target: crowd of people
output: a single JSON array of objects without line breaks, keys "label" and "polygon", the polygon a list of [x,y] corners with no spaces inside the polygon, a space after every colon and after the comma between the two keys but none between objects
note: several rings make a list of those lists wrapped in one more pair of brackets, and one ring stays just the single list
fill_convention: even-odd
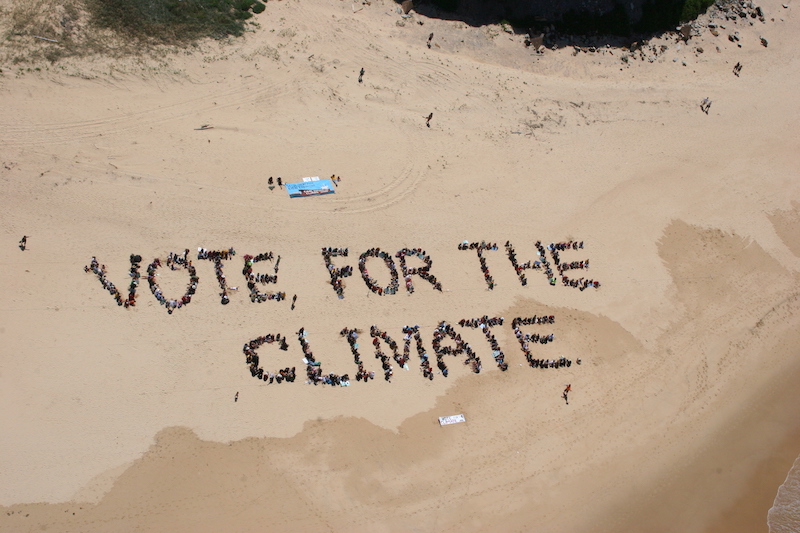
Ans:
[{"label": "crowd of people", "polygon": [[[423,377],[433,381],[434,371],[422,339],[419,325],[402,327],[404,344],[402,354],[398,344],[384,331],[372,324],[369,331],[376,357],[381,363],[385,381],[392,382],[394,363],[407,370],[411,355],[411,343],[415,343]],[[449,370],[444,360],[445,356],[465,356],[464,365],[470,365],[472,372],[480,373],[482,369],[481,361],[469,344],[465,342],[456,330],[443,320],[434,330],[432,346],[436,357],[436,365],[443,376],[448,378]],[[531,368],[552,368],[571,367],[572,361],[562,356],[556,359],[540,359],[532,356],[530,344],[547,344],[554,341],[554,334],[524,333],[520,326],[554,324],[556,318],[552,315],[527,317],[517,317],[512,322],[512,329]],[[295,380],[296,367],[282,369],[275,373],[265,372],[259,365],[260,360],[257,351],[264,343],[277,343],[280,349],[286,351],[289,345],[285,336],[268,334],[254,339],[244,344],[243,351],[252,376],[269,383]],[[304,356],[303,361],[306,365],[307,383],[317,385],[350,386],[349,374],[338,375],[334,373],[323,374],[320,362],[316,361],[307,338],[308,334],[303,327],[296,333]],[[458,325],[465,328],[481,329],[492,347],[492,355],[501,371],[509,370],[504,354],[490,329],[495,326],[502,326],[506,320],[502,317],[484,317],[459,320]],[[362,334],[360,329],[343,328],[339,335],[347,340],[358,369],[355,375],[356,380],[366,382],[376,377],[374,372],[366,369],[360,355],[358,341]],[[389,347],[388,355],[382,348],[382,343]],[[451,345],[442,345],[449,340]]]},{"label": "crowd of people", "polygon": [[[358,267],[367,286],[374,293],[379,295],[390,294],[395,294],[399,287],[399,278],[396,266],[390,255],[378,248],[371,248],[359,255]],[[379,285],[375,279],[370,276],[366,266],[366,260],[371,257],[377,257],[383,260],[390,272],[391,279],[389,285],[384,288]]]},{"label": "crowd of people", "polygon": [[487,263],[483,253],[484,250],[490,250],[495,251],[499,248],[496,243],[492,244],[482,241],[479,243],[475,242],[471,243],[468,241],[464,241],[458,245],[458,250],[476,250],[480,265],[481,270],[483,274],[489,290],[493,290],[495,286],[494,281],[489,271]]},{"label": "crowd of people", "polygon": [[343,279],[352,275],[353,269],[350,265],[340,268],[335,267],[330,259],[333,257],[347,257],[349,253],[348,248],[328,248],[322,248],[322,254],[331,279],[330,282],[339,299],[344,299],[344,288]]},{"label": "crowd of people", "polygon": [[307,333],[302,326],[297,334],[304,356],[304,363],[306,364],[307,378],[306,383],[315,385],[324,384],[342,386],[350,386],[349,374],[340,375],[330,373],[326,375],[321,372],[321,363],[317,362],[314,357],[309,344],[306,339]]},{"label": "crowd of people", "polygon": [[[431,283],[435,289],[441,292],[442,288],[441,283],[438,282],[435,276],[430,273],[432,266],[432,259],[426,252],[420,248],[411,249],[405,248],[395,254],[399,261],[406,288],[409,293],[413,293],[415,289],[412,282],[412,276],[417,275],[421,278]],[[406,261],[406,257],[415,256],[425,262],[425,266],[408,268]]]},{"label": "crowd of people", "polygon": [[421,362],[421,368],[424,378],[431,380],[433,380],[434,372],[432,368],[419,331],[419,325],[407,326],[403,327],[404,339],[404,351],[403,351],[405,360],[410,360],[410,346],[413,338],[414,342],[415,340],[417,352]]},{"label": "crowd of people", "polygon": [[270,372],[265,372],[259,365],[259,357],[256,350],[264,344],[278,343],[280,349],[285,351],[289,348],[286,339],[279,334],[275,335],[269,334],[267,335],[258,337],[244,344],[243,348],[243,352],[246,356],[246,361],[248,365],[252,376],[269,384],[276,382],[280,384],[284,381],[290,382],[294,382],[296,377],[296,367],[288,367],[281,369],[276,373]]},{"label": "crowd of people", "polygon": [[[379,295],[396,294],[399,289],[401,274],[408,294],[415,292],[413,281],[415,275],[428,282],[438,291],[442,291],[442,285],[430,271],[433,263],[430,255],[422,248],[405,248],[395,253],[400,266],[399,270],[392,256],[378,248],[371,248],[359,255],[358,267],[366,284],[372,292]],[[549,244],[546,249],[539,240],[535,243],[538,259],[521,264],[511,243],[506,240],[505,247],[509,259],[523,286],[527,286],[526,269],[543,270],[551,285],[556,285],[560,274],[563,286],[575,287],[582,291],[588,288],[600,288],[600,282],[589,278],[571,278],[567,276],[568,271],[589,269],[589,260],[561,262],[560,252],[583,249],[584,242],[572,241]],[[281,257],[270,252],[254,255],[244,255],[243,274],[246,280],[252,302],[279,301],[286,299],[286,292],[260,292],[257,285],[276,283]],[[151,290],[160,304],[165,306],[170,314],[173,310],[189,303],[199,280],[196,271],[188,257],[189,253],[187,248],[183,254],[170,253],[166,261],[166,266],[173,270],[186,269],[190,274],[189,288],[181,299],[168,299],[163,295],[155,277],[155,271],[162,265],[158,258],[148,266],[148,279]],[[131,281],[127,298],[107,279],[105,265],[100,265],[93,256],[92,264],[83,268],[97,275],[104,289],[108,290],[120,306],[135,306],[141,256],[131,255]],[[340,299],[344,298],[344,279],[353,275],[354,268],[350,266],[336,267],[331,260],[335,257],[348,257],[349,249],[325,247],[320,249],[330,276],[330,283]],[[213,260],[217,280],[221,290],[221,304],[229,304],[229,291],[236,291],[237,287],[228,287],[222,261],[233,258],[237,252],[232,248],[216,251],[198,248],[197,259]],[[496,287],[483,252],[499,250],[497,243],[463,241],[458,246],[458,250],[475,250],[489,291]],[[391,278],[387,287],[381,287],[376,279],[370,276],[367,266],[367,260],[372,257],[383,259]],[[274,260],[274,273],[255,273],[253,269],[255,262]],[[423,261],[423,266],[410,267],[406,261],[409,257]],[[554,266],[548,261],[548,255],[553,258]],[[293,310],[296,299],[296,294],[291,305]]]},{"label": "crowd of people", "polygon": [[[210,260],[214,262],[215,274],[219,284],[221,291],[220,295],[222,304],[226,306],[229,302],[228,290],[226,277],[223,271],[223,265],[222,260],[227,260],[237,254],[233,248],[225,250],[215,251],[208,250],[200,247],[197,256],[199,260]],[[230,289],[235,290],[236,288]]]},{"label": "crowd of people", "polygon": [[[458,356],[466,353],[465,365],[471,365],[473,373],[480,373],[482,367],[480,359],[471,348],[469,344],[464,341],[451,325],[442,320],[433,332],[432,346],[436,355],[438,367],[444,377],[448,377],[449,370],[444,362],[443,357],[446,355]],[[448,337],[454,342],[456,347],[446,346],[442,346],[442,340]]]},{"label": "crowd of people", "polygon": [[375,372],[366,370],[362,361],[358,350],[359,346],[357,339],[359,338],[360,330],[355,329],[343,328],[340,332],[341,336],[346,338],[354,357],[354,361],[358,368],[356,375],[356,380],[366,382],[370,379],[375,379]]},{"label": "crowd of people", "polygon": [[518,262],[515,250],[509,241],[506,240],[505,247],[507,255],[519,278],[522,286],[527,286],[527,278],[524,272],[525,270],[533,268],[541,268],[541,264],[540,261],[531,261],[521,264]]},{"label": "crowd of people", "polygon": [[505,361],[505,356],[495,337],[491,331],[492,326],[503,325],[504,321],[504,317],[495,317],[491,318],[485,315],[483,317],[475,319],[463,319],[458,322],[459,326],[481,329],[490,345],[492,351],[492,355],[501,371],[507,371],[508,365]]},{"label": "crowd of people", "polygon": [[535,245],[539,258],[539,265],[534,264],[532,268],[543,268],[544,272],[552,286],[555,286],[557,282],[557,278],[556,278],[552,269],[550,263],[547,258],[546,251],[541,242],[542,241],[536,241]]},{"label": "crowd of people", "polygon": [[168,313],[172,314],[175,309],[179,309],[191,302],[191,298],[195,294],[199,280],[196,270],[192,263],[188,258],[188,248],[183,255],[170,254],[167,261],[167,266],[172,270],[177,270],[182,267],[189,272],[190,278],[186,293],[182,296],[180,300],[172,299],[167,299],[163,294],[156,279],[156,270],[162,266],[160,259],[156,259],[147,266],[147,277],[151,292],[160,304],[165,306]]},{"label": "crowd of people", "polygon": [[541,335],[537,333],[531,334],[525,334],[519,326],[526,325],[555,324],[555,316],[516,317],[512,322],[512,328],[515,335],[530,366],[534,368],[552,368],[567,367],[571,366],[572,361],[564,357],[557,359],[535,359],[528,345],[532,343],[546,344],[554,341],[554,334]]},{"label": "crowd of people", "polygon": [[589,269],[589,260],[577,261],[566,263],[560,261],[559,251],[583,249],[583,241],[569,241],[560,243],[551,243],[548,248],[559,272],[563,285],[576,288],[582,291],[590,287],[596,288],[600,288],[600,282],[592,279],[583,278],[575,279],[570,278],[564,274],[565,271],[579,269]]},{"label": "crowd of people", "polygon": [[198,250],[197,258],[200,260],[226,260],[230,259],[236,255],[236,251],[232,248],[226,250],[214,251],[205,249],[201,247]]},{"label": "crowd of people", "polygon": [[123,299],[122,295],[113,283],[107,279],[106,272],[106,266],[99,263],[94,255],[91,259],[90,265],[84,267],[84,271],[94,273],[100,281],[102,286],[113,296],[118,305],[126,307],[135,306],[135,302],[136,294],[140,279],[140,273],[139,271],[142,258],[138,255],[130,254],[130,260],[131,266],[129,274],[131,279],[128,291],[128,297]]},{"label": "crowd of people", "polygon": [[257,283],[266,284],[277,282],[278,265],[281,257],[279,255],[274,267],[274,275],[253,273],[253,264],[262,261],[272,261],[274,257],[272,252],[268,252],[255,255],[256,256],[248,255],[243,256],[244,261],[244,265],[242,273],[247,281],[247,286],[250,292],[250,296],[251,302],[263,302],[269,300],[283,301],[286,297],[286,292],[273,292],[262,293],[258,290]]},{"label": "crowd of people", "polygon": [[[373,339],[373,346],[374,344],[376,358],[380,360],[384,371],[386,381],[390,381],[393,373],[393,369],[391,363],[392,358],[401,368],[408,370],[407,362],[408,358],[405,354],[401,355],[398,352],[398,344],[385,332],[372,325],[370,329],[370,334]],[[381,349],[381,340],[389,346],[393,354],[391,359]]]}]

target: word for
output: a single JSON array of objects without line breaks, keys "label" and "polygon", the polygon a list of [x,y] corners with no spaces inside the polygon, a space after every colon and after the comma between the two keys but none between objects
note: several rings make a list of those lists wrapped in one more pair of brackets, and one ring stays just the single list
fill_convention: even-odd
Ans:
[{"label": "word for", "polygon": [[[419,325],[402,327],[402,347],[386,332],[374,325],[370,327],[369,334],[375,359],[379,362],[385,381],[392,382],[395,365],[408,371],[411,358],[411,348],[413,343],[419,362],[419,369],[423,378],[433,380],[436,373],[448,378],[450,370],[444,358],[450,357],[463,358],[462,363],[476,374],[482,371],[481,359],[473,349],[449,323],[443,321],[434,329],[431,341],[432,352],[425,348]],[[513,318],[512,327],[530,367],[541,369],[571,367],[572,360],[562,357],[555,359],[538,359],[533,356],[530,345],[536,343],[543,345],[554,341],[554,334],[523,333],[522,326],[555,324],[555,316],[534,316]],[[282,369],[276,372],[266,371],[260,364],[262,360],[256,352],[265,343],[286,351],[288,347],[287,337],[277,334],[266,334],[245,343],[242,349],[251,375],[267,384],[295,381],[295,367]],[[322,363],[316,359],[310,346],[309,335],[304,327],[296,333],[303,355],[302,361],[306,368],[306,384],[321,385],[350,386],[350,374],[323,373]],[[491,349],[494,360],[501,372],[508,370],[505,355],[492,331],[492,327],[504,325],[505,318],[484,316],[480,318],[464,319],[457,322],[460,327],[481,329]],[[368,382],[376,377],[376,372],[367,368],[361,354],[359,341],[364,335],[362,330],[345,327],[339,332],[349,345],[356,367],[354,373],[356,381]]]},{"label": "word for", "polygon": [[[419,284],[429,283],[433,289],[442,292],[442,284],[432,272],[433,260],[423,248],[405,248],[391,254],[376,248],[370,248],[358,256],[357,267],[368,290],[380,296],[397,294],[403,286],[408,294],[413,294]],[[506,255],[522,286],[528,286],[527,271],[541,271],[552,286],[561,285],[580,289],[599,288],[601,282],[583,277],[572,278],[566,273],[578,270],[588,270],[589,259],[568,261],[561,260],[561,252],[583,250],[584,242],[571,241],[544,245],[539,240],[535,243],[536,257],[526,261],[520,261],[512,244],[507,241],[504,246]],[[158,269],[162,268],[162,260],[156,257],[146,268],[148,284],[154,297],[170,314],[190,303],[199,283],[199,277],[186,249],[182,254],[170,253],[163,265],[174,271],[184,270],[188,275],[187,289],[181,297],[169,297],[164,295],[157,281]],[[277,283],[281,255],[275,257],[271,251],[252,255],[244,255],[242,274],[248,289],[251,302],[258,303],[270,300],[282,301],[287,297],[285,292],[262,292],[261,287]],[[129,285],[126,298],[107,277],[107,268],[94,257],[84,270],[97,276],[103,288],[108,291],[119,305],[126,308],[135,306],[140,279],[141,255],[130,254]],[[340,300],[345,296],[345,279],[353,276],[354,269],[352,265],[337,266],[333,261],[349,257],[349,248],[321,248],[322,259],[330,278],[329,283]],[[239,287],[229,287],[223,262],[234,258],[236,251],[232,248],[224,250],[209,250],[199,247],[196,259],[212,261],[220,292],[220,300],[223,305],[230,303],[230,291],[236,291]],[[497,243],[463,241],[458,246],[459,250],[475,252],[488,290],[494,290],[496,283],[489,270],[486,254],[499,251]],[[370,260],[376,260],[377,268],[386,268],[390,279],[389,284],[382,287],[367,267]],[[256,272],[255,268],[264,263],[271,263],[271,272]],[[410,259],[416,266],[409,266]],[[421,283],[415,284],[415,278]]]}]

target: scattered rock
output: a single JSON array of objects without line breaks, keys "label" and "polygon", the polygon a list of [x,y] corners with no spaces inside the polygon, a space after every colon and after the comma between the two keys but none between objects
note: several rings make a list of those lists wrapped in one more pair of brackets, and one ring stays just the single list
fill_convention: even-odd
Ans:
[{"label": "scattered rock", "polygon": [[691,23],[687,23],[680,27],[679,31],[682,37],[685,42],[689,40],[691,38],[692,34],[692,25]]},{"label": "scattered rock", "polygon": [[763,46],[766,47],[768,46],[768,42],[767,39],[762,36],[760,36],[760,41]]}]

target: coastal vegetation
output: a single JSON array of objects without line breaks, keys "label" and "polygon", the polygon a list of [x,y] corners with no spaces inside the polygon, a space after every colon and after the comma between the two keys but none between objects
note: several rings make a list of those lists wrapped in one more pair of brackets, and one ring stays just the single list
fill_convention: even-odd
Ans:
[{"label": "coastal vegetation", "polygon": [[96,24],[101,27],[111,29],[123,35],[137,39],[162,43],[180,43],[208,37],[213,38],[223,38],[227,36],[240,36],[245,30],[245,24],[252,16],[265,11],[265,4],[258,0],[86,0],[86,6]]}]

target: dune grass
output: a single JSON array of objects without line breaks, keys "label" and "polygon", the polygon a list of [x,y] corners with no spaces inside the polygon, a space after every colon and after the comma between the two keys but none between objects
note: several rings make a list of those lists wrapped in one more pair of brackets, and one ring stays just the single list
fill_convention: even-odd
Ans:
[{"label": "dune grass", "polygon": [[122,35],[136,39],[161,43],[174,43],[192,41],[206,37],[221,38],[228,36],[240,36],[245,30],[246,21],[256,13],[264,12],[265,6],[260,0],[86,0],[86,5],[93,18],[93,22],[101,27],[110,29]]}]

